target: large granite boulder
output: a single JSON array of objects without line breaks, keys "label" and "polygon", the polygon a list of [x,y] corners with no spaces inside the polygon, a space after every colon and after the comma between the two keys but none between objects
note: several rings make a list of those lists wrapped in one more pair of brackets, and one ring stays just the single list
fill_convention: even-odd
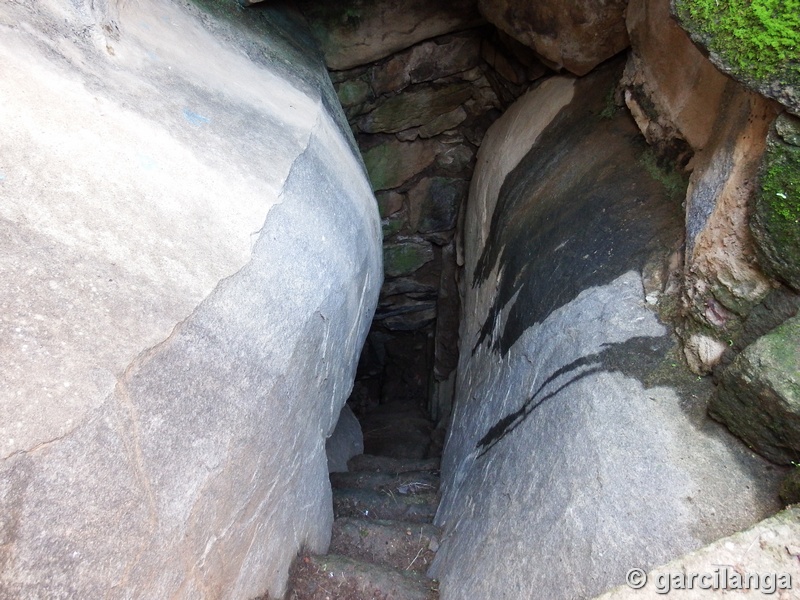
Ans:
[{"label": "large granite boulder", "polygon": [[752,343],[729,365],[721,371],[718,391],[709,407],[710,414],[725,424],[749,445],[774,462],[788,464],[797,464],[800,460],[800,317],[794,317]]},{"label": "large granite boulder", "polygon": [[562,67],[577,75],[584,75],[601,63],[627,48],[629,43],[624,16],[627,0],[581,0],[570,2],[568,9],[559,0],[547,0],[532,2],[525,0],[479,0],[479,8],[487,20],[515,39],[532,48],[554,66]]},{"label": "large granite boulder", "polygon": [[289,564],[299,547],[325,550],[332,520],[325,447],[349,390],[381,282],[380,228],[374,197],[323,64],[301,19],[274,8],[243,10],[234,3],[214,3],[207,8],[163,0],[117,3],[43,1],[0,5],[0,114],[5,127],[0,142],[1,335],[4,340],[0,421],[0,598],[246,598],[283,592]]},{"label": "large granite boulder", "polygon": [[348,471],[347,463],[351,457],[364,453],[364,440],[361,425],[349,406],[345,405],[342,409],[336,426],[332,434],[326,441],[326,452],[329,472],[344,472]]},{"label": "large granite boulder", "polygon": [[553,78],[521,98],[486,134],[472,184],[464,228],[464,305],[455,400],[443,461],[443,496],[436,520],[446,530],[431,573],[441,580],[441,598],[545,598],[557,600],[590,597],[623,582],[629,568],[651,568],[754,523],[776,509],[777,481],[766,463],[706,417],[703,395],[709,389],[679,366],[674,338],[647,305],[644,289],[654,288],[654,264],[669,265],[681,242],[681,190],[670,189],[666,175],[655,168],[629,114],[609,111],[606,101],[620,71],[607,68],[584,79]]}]

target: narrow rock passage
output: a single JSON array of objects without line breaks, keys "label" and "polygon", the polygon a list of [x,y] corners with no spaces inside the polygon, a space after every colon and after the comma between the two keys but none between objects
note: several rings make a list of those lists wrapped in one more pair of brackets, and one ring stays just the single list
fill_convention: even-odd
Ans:
[{"label": "narrow rock passage", "polygon": [[425,575],[439,546],[440,530],[432,524],[439,501],[439,450],[432,441],[433,424],[414,403],[398,402],[379,406],[361,418],[366,453],[353,458],[348,462],[349,472],[331,474],[335,520],[329,554],[321,556],[308,555],[298,557],[291,571],[287,600],[432,600],[438,598],[438,583]]}]

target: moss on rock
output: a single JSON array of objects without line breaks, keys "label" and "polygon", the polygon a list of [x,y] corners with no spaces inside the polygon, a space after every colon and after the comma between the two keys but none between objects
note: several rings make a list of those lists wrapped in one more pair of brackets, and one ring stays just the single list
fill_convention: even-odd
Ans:
[{"label": "moss on rock", "polygon": [[407,275],[413,273],[425,264],[434,259],[433,250],[431,244],[420,239],[407,239],[394,244],[384,245],[384,270],[386,275],[390,277],[397,277]]},{"label": "moss on rock", "polygon": [[673,163],[666,157],[660,159],[652,149],[648,148],[641,154],[639,161],[652,179],[660,183],[666,191],[669,197],[676,198],[684,198],[688,184],[688,179],[681,174]]},{"label": "moss on rock", "polygon": [[347,108],[358,105],[366,101],[371,99],[372,95],[371,89],[368,83],[362,79],[345,80],[336,87],[337,95],[342,105]]},{"label": "moss on rock", "polygon": [[720,372],[718,392],[709,404],[709,412],[716,419],[726,424],[731,431],[740,437],[754,449],[772,461],[785,464],[800,461],[800,317],[794,317],[752,343],[728,366]]},{"label": "moss on rock", "polygon": [[736,68],[756,78],[762,78],[777,75],[786,70],[793,71],[795,76],[800,75],[800,63],[797,58],[800,51],[800,0],[729,0],[722,2],[715,0],[677,0],[676,7],[681,17],[709,36],[710,48],[727,58]]},{"label": "moss on rock", "polygon": [[695,41],[710,51],[712,62],[741,81],[765,95],[775,98],[796,113],[800,109],[800,100],[797,95],[800,90],[800,0],[727,0],[723,2],[716,0],[673,0],[673,12]]},{"label": "moss on rock", "polygon": [[400,142],[395,139],[389,139],[363,152],[363,157],[374,192],[398,187],[429,166],[436,158],[439,145],[433,141],[413,143]]},{"label": "moss on rock", "polygon": [[758,243],[760,261],[767,272],[775,277],[784,281],[796,290],[800,290],[800,147],[785,143],[779,136],[772,134],[762,162],[759,186],[751,228]]}]

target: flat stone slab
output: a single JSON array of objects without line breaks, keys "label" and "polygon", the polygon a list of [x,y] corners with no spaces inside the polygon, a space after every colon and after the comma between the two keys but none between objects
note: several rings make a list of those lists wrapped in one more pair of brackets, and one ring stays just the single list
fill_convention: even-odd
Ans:
[{"label": "flat stone slab", "polygon": [[407,495],[422,492],[420,491],[433,492],[438,490],[440,479],[438,473],[430,471],[410,471],[399,474],[378,472],[357,471],[349,472],[332,473],[330,479],[333,488],[344,489],[370,489],[378,491],[390,490],[401,495]]},{"label": "flat stone slab", "polygon": [[336,520],[333,527],[330,553],[350,556],[362,560],[393,567],[402,570],[411,570],[423,573],[427,571],[438,547],[441,534],[439,528],[429,524],[413,524],[405,522],[348,518],[341,518]]},{"label": "flat stone slab", "polygon": [[428,523],[433,521],[438,503],[438,497],[437,493],[426,492],[404,495],[388,491],[380,491],[361,489],[333,489],[333,507],[335,518],[350,517],[373,519],[403,520],[416,523]]},{"label": "flat stone slab", "polygon": [[[621,586],[596,598],[596,600],[654,600],[672,596],[687,600],[715,600],[721,597],[742,598],[774,598],[778,600],[793,600],[800,597],[800,506],[794,506],[744,531],[722,539],[699,550],[646,573],[642,571],[629,572],[629,585]],[[781,589],[785,584],[791,585],[791,589]]]},{"label": "flat stone slab", "polygon": [[740,437],[751,447],[772,461],[781,464],[796,464],[800,459],[800,317],[794,317],[752,343],[729,365],[720,374],[718,391],[709,406],[709,412],[715,418],[726,424],[730,430]]},{"label": "flat stone slab", "polygon": [[290,576],[290,599],[295,600],[366,600],[376,598],[387,600],[431,600],[436,597],[436,583],[413,571],[401,571],[385,566],[362,562],[351,558],[336,555],[297,557]]}]

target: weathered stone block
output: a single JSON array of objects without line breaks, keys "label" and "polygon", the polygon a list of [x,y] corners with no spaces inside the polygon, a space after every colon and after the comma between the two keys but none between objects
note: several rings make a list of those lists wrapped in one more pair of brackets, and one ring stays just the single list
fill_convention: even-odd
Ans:
[{"label": "weathered stone block", "polygon": [[418,238],[408,238],[389,245],[384,246],[384,270],[387,276],[398,277],[412,274],[425,264],[433,260],[433,249],[430,243]]},{"label": "weathered stone block", "polygon": [[454,228],[459,206],[469,186],[465,180],[442,177],[423,178],[414,188],[409,191],[410,213],[411,227],[420,233],[429,233],[445,231]]},{"label": "weathered stone block", "polygon": [[404,212],[397,212],[386,218],[381,220],[383,240],[387,240],[402,231],[407,223],[407,219]]},{"label": "weathered stone block", "polygon": [[682,597],[693,600],[712,600],[727,595],[754,600],[769,597],[790,599],[794,597],[800,572],[800,546],[796,543],[800,536],[800,507],[793,507],[762,521],[748,529],[717,541],[701,549],[654,569],[639,579],[630,579],[637,587],[625,585],[596,598],[595,600],[658,600],[671,596]]},{"label": "weathered stone block", "polygon": [[800,118],[782,115],[776,123],[776,130],[770,133],[767,149],[762,160],[751,228],[757,242],[760,262],[765,271],[783,281],[796,290],[800,291]]},{"label": "weathered stone block", "polygon": [[347,80],[343,82],[336,87],[337,95],[343,107],[347,108],[353,106],[358,105],[366,101],[372,97],[370,85],[365,81],[361,79],[356,79],[352,80]]},{"label": "weathered stone block", "polygon": [[379,211],[381,218],[385,218],[396,213],[403,208],[404,198],[402,194],[392,191],[380,192],[375,195],[378,202]]},{"label": "weathered stone block", "polygon": [[430,138],[455,128],[467,119],[467,114],[464,107],[460,106],[455,109],[447,113],[435,117],[421,126],[418,130],[419,136],[424,139]]},{"label": "weathered stone block", "polygon": [[731,81],[725,101],[720,107],[713,131],[705,149],[695,157],[686,195],[686,241],[685,286],[686,303],[696,319],[717,330],[731,327],[772,289],[772,284],[758,264],[750,223],[753,202],[757,189],[758,173],[770,124],[775,116],[774,103],[745,90]]},{"label": "weathered stone block", "polygon": [[376,2],[365,0],[338,0],[326,2],[303,0],[301,7],[322,47],[328,67],[334,70],[343,70],[373,62],[425,40],[455,31],[466,29],[481,22],[475,0],[457,0],[448,2],[443,0],[383,0]]},{"label": "weathered stone block", "polygon": [[453,111],[471,97],[472,93],[471,87],[467,84],[454,84],[439,88],[424,87],[393,96],[379,103],[376,108],[358,122],[359,128],[363,131],[369,133],[393,133],[419,126],[425,125],[434,119]]},{"label": "weathered stone block", "polygon": [[406,51],[395,55],[384,64],[373,67],[370,72],[372,89],[376,95],[399,91],[412,84],[432,81],[470,70],[479,64],[479,55],[480,41],[476,34],[457,34],[447,38],[428,41],[417,45]]},{"label": "weathered stone block", "polygon": [[712,133],[729,80],[698,50],[689,37],[670,16],[670,0],[631,0],[628,4],[626,19],[632,50],[622,83],[630,90],[627,101],[642,132],[650,144],[661,145],[675,144],[675,137],[685,140],[694,151],[702,150],[707,144]]},{"label": "weathered stone block", "polygon": [[709,406],[710,413],[757,451],[774,462],[785,463],[800,462],[800,317],[794,317],[748,346],[720,375],[718,392]]},{"label": "weathered stone block", "polygon": [[437,157],[440,146],[437,142],[430,140],[414,142],[403,142],[391,139],[384,142],[365,151],[363,157],[374,190],[378,191],[398,187],[433,163]]},{"label": "weathered stone block", "polygon": [[579,0],[570,3],[569,10],[565,10],[563,3],[556,0],[533,2],[525,0],[479,0],[479,7],[482,14],[492,23],[515,39],[527,45],[556,66],[560,66],[577,75],[585,75],[597,65],[625,49],[629,44],[624,19],[624,13],[627,3],[623,0]]}]

